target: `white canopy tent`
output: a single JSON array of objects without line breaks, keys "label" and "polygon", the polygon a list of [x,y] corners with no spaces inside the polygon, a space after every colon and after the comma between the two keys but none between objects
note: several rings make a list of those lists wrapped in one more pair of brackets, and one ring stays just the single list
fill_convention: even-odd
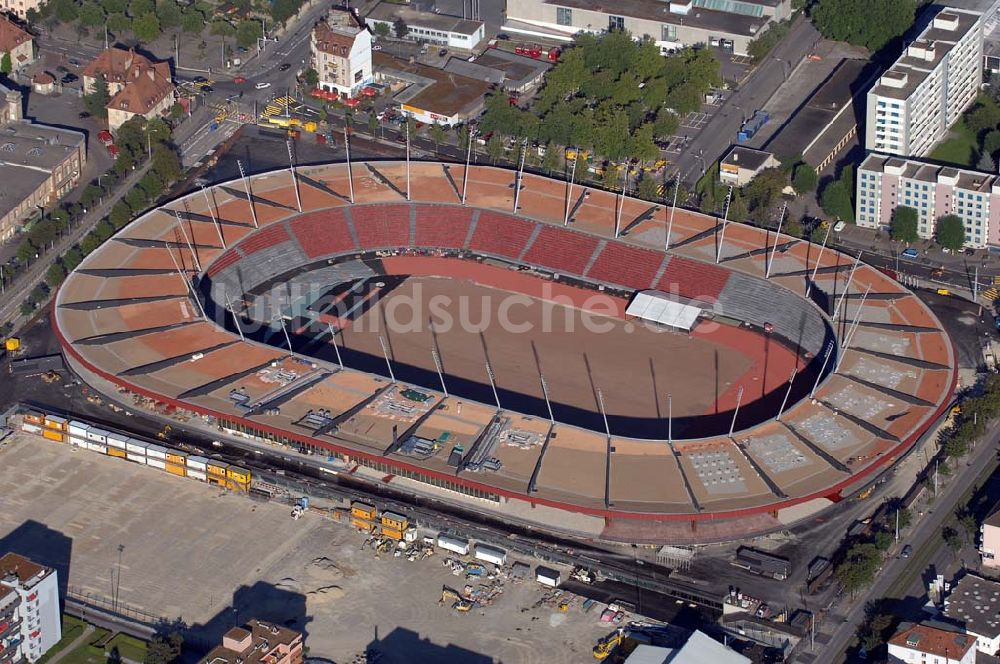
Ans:
[{"label": "white canopy tent", "polygon": [[637,293],[626,309],[626,315],[664,325],[684,330],[689,332],[694,326],[702,312],[701,308],[678,302],[670,298],[668,294],[654,290],[648,290]]}]

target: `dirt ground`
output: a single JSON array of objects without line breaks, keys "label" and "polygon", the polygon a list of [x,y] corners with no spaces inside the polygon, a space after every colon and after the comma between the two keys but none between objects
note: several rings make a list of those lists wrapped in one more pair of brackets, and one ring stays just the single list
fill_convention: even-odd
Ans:
[{"label": "dirt ground", "polygon": [[486,357],[493,368],[503,407],[518,409],[510,400],[522,395],[542,399],[540,374],[544,375],[552,402],[593,412],[599,410],[597,391],[602,393],[608,415],[648,418],[666,417],[666,394],[672,394],[674,417],[696,416],[715,413],[717,399],[744,376],[754,363],[752,358],[705,335],[672,332],[469,283],[446,278],[409,278],[351,324],[342,337],[347,349],[371,355],[384,365],[379,337],[383,338],[399,372],[415,366],[437,381],[431,349],[437,347],[447,381],[469,381],[488,386]]},{"label": "dirt ground", "polygon": [[372,550],[360,548],[364,537],[348,527],[310,514],[295,522],[284,505],[256,503],[244,497],[220,492],[202,483],[20,433],[0,446],[0,487],[4,508],[0,513],[0,551],[15,550],[58,568],[61,583],[79,592],[109,598],[118,545],[123,545],[120,590],[120,602],[172,620],[178,618],[193,626],[187,642],[206,649],[232,625],[256,616],[304,629],[310,655],[344,663],[371,647],[382,653],[384,662],[517,663],[586,661],[595,640],[610,631],[600,623],[598,606],[585,615],[577,598],[565,614],[552,605],[532,608],[545,592],[536,582],[505,583],[503,593],[493,605],[463,615],[438,602],[443,584],[461,589],[467,581],[443,566],[443,552],[415,562],[389,556],[376,559]]}]

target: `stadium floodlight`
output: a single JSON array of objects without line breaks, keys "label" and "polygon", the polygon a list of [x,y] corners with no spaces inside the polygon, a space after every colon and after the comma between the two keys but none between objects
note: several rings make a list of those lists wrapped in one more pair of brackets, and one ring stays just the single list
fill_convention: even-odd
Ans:
[{"label": "stadium floodlight", "polygon": [[328,328],[331,338],[331,342],[334,348],[338,364],[341,369],[345,368],[344,367],[339,348],[337,344],[336,337],[336,333],[331,323],[327,322]]},{"label": "stadium floodlight", "polygon": [[859,251],[854,264],[850,273],[848,281],[833,313],[831,320],[835,322],[838,318],[842,306],[850,290],[855,273],[859,265],[863,251]]},{"label": "stadium floodlight", "polygon": [[730,210],[733,192],[733,187],[730,185],[726,198],[723,222],[721,233],[719,237],[717,252],[716,263],[720,263],[724,244],[725,232],[729,222],[728,217]]},{"label": "stadium floodlight", "polygon": [[410,142],[409,119],[405,122],[406,132],[406,200],[411,201],[410,172]]},{"label": "stadium floodlight", "polygon": [[568,225],[572,202],[572,194],[575,177],[575,173],[577,162],[579,158],[579,148],[575,148],[570,180],[568,185],[564,219],[564,226]]},{"label": "stadium floodlight", "polygon": [[520,165],[515,178],[515,187],[513,207],[514,214],[516,214],[519,206],[519,196],[522,186],[524,169],[527,150],[527,138],[524,138],[522,145]]},{"label": "stadium floodlight", "polygon": [[355,204],[354,195],[353,174],[350,153],[350,145],[349,134],[347,126],[345,125],[344,130],[344,134],[346,157],[349,185],[349,195],[351,204]]},{"label": "stadium floodlight", "polygon": [[221,228],[217,218],[214,213],[211,200],[208,195],[207,191],[205,187],[201,187],[201,190],[205,199],[207,208],[210,216],[214,224],[223,249],[227,248]]},{"label": "stadium floodlight", "polygon": [[540,380],[543,396],[545,400],[546,405],[551,425],[554,424],[554,417],[550,401],[547,384],[543,375],[540,374]]},{"label": "stadium floodlight", "polygon": [[203,269],[195,251],[192,243],[184,227],[182,218],[179,210],[174,210],[178,226],[179,227],[187,245],[191,253],[193,262],[199,272]]},{"label": "stadium floodlight", "polygon": [[164,241],[164,246],[170,256],[179,276],[184,283],[186,291],[191,295],[195,301],[201,314],[202,318],[207,319],[204,309],[200,300],[194,291],[192,285],[183,272],[168,243]]},{"label": "stadium floodlight", "polygon": [[390,378],[392,383],[396,383],[396,379],[394,373],[392,369],[387,346],[384,339],[380,334],[379,340],[387,366]]},{"label": "stadium floodlight", "polygon": [[822,365],[810,394],[810,398],[813,398],[821,380],[835,346],[835,342],[831,340],[828,342],[825,354],[824,361]]},{"label": "stadium floodlight", "polygon": [[667,229],[665,245],[665,251],[669,251],[674,219],[674,215],[676,210],[678,197],[680,177],[679,169],[678,171],[675,180],[673,203],[670,214]]},{"label": "stadium floodlight", "polygon": [[853,322],[846,335],[834,369],[835,373],[839,371],[840,366],[849,347],[859,324],[863,308],[872,287],[868,285],[859,305]]},{"label": "stadium floodlight", "polygon": [[787,404],[787,401],[790,395],[795,377],[796,377],[796,369],[793,367],[789,378],[787,390],[775,419],[779,422]]},{"label": "stadium floodlight", "polygon": [[256,214],[253,198],[249,182],[245,173],[241,160],[237,159],[236,161],[241,178],[243,182],[247,199],[251,212],[253,224],[255,229],[259,228],[258,220]]},{"label": "stadium floodlight", "polygon": [[771,270],[775,257],[780,236],[782,226],[787,210],[787,201],[785,201],[783,205],[781,213],[779,217],[779,222],[775,237],[774,243],[767,262],[765,274],[765,279],[769,278]]},{"label": "stadium floodlight", "polygon": [[298,212],[302,213],[302,204],[296,175],[293,148],[291,139],[286,139],[286,144],[289,160],[290,169],[289,170],[291,176],[293,189],[295,194]]},{"label": "stadium floodlight", "polygon": [[228,293],[225,294],[227,305],[228,311],[232,314],[233,318],[241,339],[241,341],[246,341],[242,328],[240,324],[237,316],[231,299]]},{"label": "stadium floodlight", "polygon": [[810,279],[807,285],[807,289],[805,295],[806,299],[810,296],[812,285],[815,281],[828,240],[830,236],[833,225],[828,222],[827,225],[827,232],[823,241]]},{"label": "stadium floodlight", "polygon": [[668,406],[668,444],[672,445],[673,441],[672,430],[672,394],[667,394]]},{"label": "stadium floodlight", "polygon": [[443,370],[440,358],[436,349],[432,347],[431,351],[433,360],[438,374],[444,396],[449,397],[448,392],[443,375]]},{"label": "stadium floodlight", "polygon": [[627,167],[623,169],[623,176],[620,197],[616,197],[616,212],[614,232],[614,238],[617,239],[620,234],[620,229],[621,219],[623,212],[628,176],[628,169]]},{"label": "stadium floodlight", "polygon": [[486,363],[486,367],[487,373],[494,396],[498,412],[503,409],[501,407],[495,382],[495,376],[491,366],[487,358]]},{"label": "stadium floodlight", "polygon": [[737,397],[737,401],[734,413],[729,431],[729,437],[732,438],[734,432],[735,426],[742,400],[744,391],[742,384],[738,390]]},{"label": "stadium floodlight", "polygon": [[277,317],[280,323],[286,342],[290,355],[294,355],[292,344],[287,328],[285,324],[285,319],[284,315],[280,314]]},{"label": "stadium floodlight", "polygon": [[471,132],[469,132],[468,137],[467,157],[464,171],[462,197],[461,202],[463,206],[466,204],[467,189],[473,142],[473,138]]},{"label": "stadium floodlight", "polygon": [[604,425],[606,434],[609,441],[611,437],[610,430],[605,407],[602,390],[599,387],[597,390],[598,402]]}]

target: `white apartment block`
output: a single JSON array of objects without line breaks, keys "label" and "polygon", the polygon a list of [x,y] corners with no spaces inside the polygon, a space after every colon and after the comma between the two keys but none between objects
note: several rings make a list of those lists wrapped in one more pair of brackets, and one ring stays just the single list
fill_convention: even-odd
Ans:
[{"label": "white apartment block", "polygon": [[912,625],[902,628],[887,642],[889,664],[976,664],[976,639],[969,635],[928,625]]},{"label": "white apartment block", "polygon": [[8,553],[0,557],[0,664],[16,664],[23,662],[34,663],[61,639],[61,617],[56,570],[45,567],[17,554]]},{"label": "white apartment block", "polygon": [[335,91],[346,96],[356,96],[360,89],[373,81],[372,54],[372,42],[371,33],[365,28],[358,26],[352,14],[333,10],[325,21],[318,22],[312,32],[310,45],[314,68],[319,75],[319,88],[329,91]]},{"label": "white apartment block", "polygon": [[982,14],[953,7],[939,10],[914,41],[909,44],[902,55],[879,79],[867,94],[865,141],[865,150],[911,157],[925,157],[942,138],[978,93],[982,81],[983,45]]},{"label": "white apartment block", "polygon": [[918,233],[921,238],[930,239],[934,235],[936,220],[945,215],[955,215],[962,219],[965,226],[967,247],[978,248],[1000,245],[1000,179],[996,175],[885,155],[869,154],[858,169],[856,194],[857,226],[883,230],[889,227],[894,209],[899,206],[911,207],[918,212]]}]

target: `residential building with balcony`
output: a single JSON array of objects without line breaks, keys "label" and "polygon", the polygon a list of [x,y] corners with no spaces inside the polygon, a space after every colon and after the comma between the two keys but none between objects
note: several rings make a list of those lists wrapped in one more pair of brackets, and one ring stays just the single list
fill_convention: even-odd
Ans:
[{"label": "residential building with balcony", "polygon": [[54,645],[61,639],[61,617],[56,570],[36,563],[16,553],[8,553],[0,557],[0,664],[32,663],[37,661]]},{"label": "residential building with balcony", "polygon": [[268,622],[252,619],[241,627],[234,627],[223,635],[222,644],[214,648],[198,664],[302,664],[304,656],[304,641],[302,633]]},{"label": "residential building with balcony", "polygon": [[310,46],[314,68],[319,76],[319,87],[324,90],[337,92],[342,95],[353,97],[365,86],[373,81],[372,50],[372,39],[369,31],[359,25],[352,13],[332,10],[326,19],[317,23],[312,31]]},{"label": "residential building with balcony", "polygon": [[870,153],[858,168],[856,187],[856,218],[858,226],[875,229],[888,229],[894,210],[900,206],[914,208],[918,215],[918,235],[928,240],[934,236],[936,221],[942,216],[955,215],[962,219],[966,233],[966,247],[977,248],[1000,245],[1000,179],[997,175],[891,156]]},{"label": "residential building with balcony", "polygon": [[957,8],[941,8],[889,69],[882,74],[867,94],[865,133],[865,150],[909,157],[923,157],[929,154],[978,94],[982,82],[983,44],[982,14]]}]

